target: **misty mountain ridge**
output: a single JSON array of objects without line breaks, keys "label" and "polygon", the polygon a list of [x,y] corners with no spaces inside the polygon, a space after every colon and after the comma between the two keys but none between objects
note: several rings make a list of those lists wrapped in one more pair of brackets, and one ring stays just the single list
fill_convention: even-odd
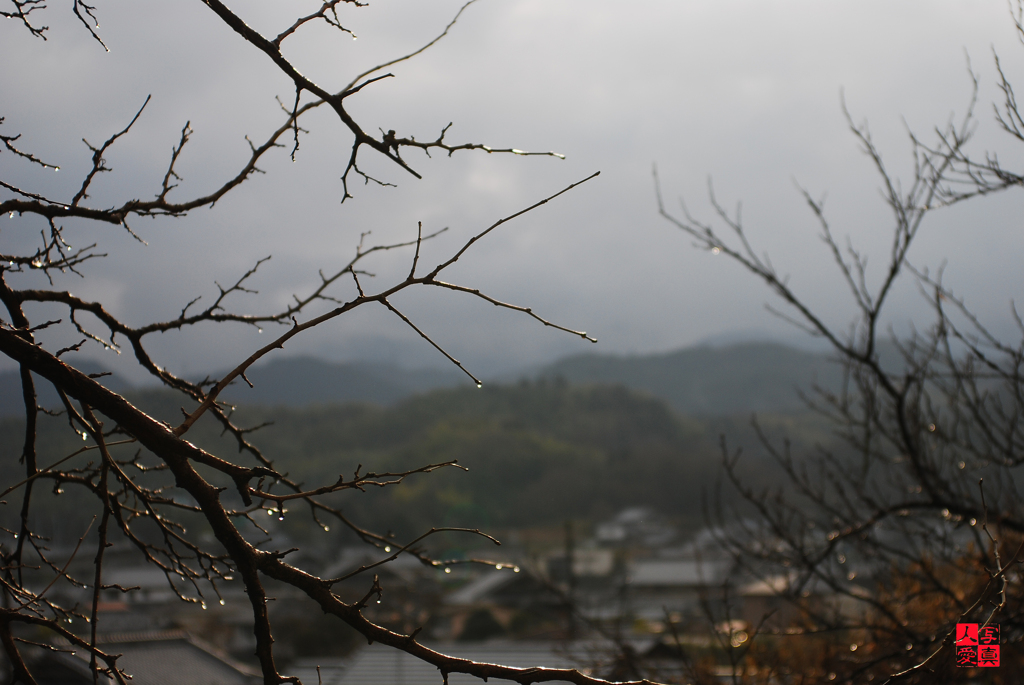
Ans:
[{"label": "misty mountain ridge", "polygon": [[815,385],[830,390],[838,389],[841,379],[841,366],[824,354],[806,351],[773,342],[746,342],[722,347],[703,345],[665,353],[640,355],[582,354],[566,357],[542,368],[534,375],[544,378],[562,378],[574,385],[621,385],[661,398],[681,414],[706,417],[755,412],[787,413],[806,409],[799,391],[809,393]]},{"label": "misty mountain ridge", "polygon": [[[788,413],[805,409],[797,389],[809,391],[814,384],[831,389],[839,387],[841,368],[825,355],[771,342],[745,342],[721,347],[702,345],[665,353],[630,355],[588,353],[568,356],[546,365],[502,378],[501,382],[529,379],[563,379],[573,385],[619,385],[660,398],[681,414],[706,417],[758,412]],[[221,395],[225,400],[239,404],[300,407],[309,405],[360,402],[389,406],[415,395],[466,384],[466,376],[456,369],[407,369],[391,363],[371,362],[332,362],[306,356],[277,358],[248,370],[247,375],[254,388],[239,379]],[[20,415],[22,408],[18,371],[0,372],[0,416]],[[59,407],[59,400],[48,383],[39,382],[40,404],[46,407]],[[100,382],[121,393],[131,386],[109,375]],[[89,374],[103,371],[95,363],[85,362],[76,366]],[[222,370],[209,377],[222,377],[228,370]]]},{"label": "misty mountain ridge", "polygon": [[[255,405],[300,407],[309,405],[363,402],[387,406],[414,395],[458,385],[464,377],[462,372],[431,369],[406,369],[394,364],[367,362],[336,363],[305,356],[277,358],[249,370],[246,375],[253,385],[252,389],[239,378],[220,395],[227,402]],[[0,416],[20,415],[23,411],[19,371],[0,372]],[[60,407],[60,400],[50,384],[36,377],[40,405],[47,408]],[[113,391],[122,392],[133,390],[131,385],[115,376],[107,376],[98,380]],[[105,370],[94,362],[82,361],[73,365],[85,373],[99,373]],[[228,374],[228,368],[209,375],[212,380]],[[152,390],[149,386],[136,386],[139,391]]]}]

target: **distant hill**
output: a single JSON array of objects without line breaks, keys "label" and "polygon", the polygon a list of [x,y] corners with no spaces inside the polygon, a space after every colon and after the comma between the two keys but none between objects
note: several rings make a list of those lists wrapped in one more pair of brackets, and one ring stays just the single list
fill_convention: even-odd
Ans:
[{"label": "distant hill", "polygon": [[[535,379],[562,378],[574,385],[620,385],[661,398],[681,414],[702,417],[722,416],[755,412],[786,413],[804,410],[796,389],[809,390],[815,382],[826,388],[838,388],[840,369],[824,355],[767,342],[749,342],[723,347],[700,346],[661,354],[624,356],[607,354],[584,354],[571,356],[522,375]],[[237,404],[296,407],[363,401],[388,407],[409,397],[434,390],[467,385],[465,376],[455,369],[405,369],[392,364],[364,362],[336,363],[309,357],[283,357],[251,369],[246,375],[255,387],[249,388],[242,380],[237,381],[222,394],[224,399]],[[20,382],[17,371],[0,372],[0,417],[21,414]],[[39,383],[42,406],[57,407],[60,402],[47,383]],[[131,386],[109,376],[101,381],[119,392]],[[96,365],[85,361],[79,368],[88,373],[103,371]],[[227,372],[222,368],[210,378],[218,378]]]},{"label": "distant hill", "polygon": [[[749,342],[723,347],[700,346],[661,354],[631,356],[584,354],[567,357],[524,375],[534,378],[563,378],[574,385],[620,385],[656,396],[684,415],[707,417],[758,412],[785,413],[804,410],[797,389],[809,390],[814,383],[830,388],[838,387],[841,371],[827,356],[768,342]],[[465,378],[458,370],[408,369],[381,363],[333,363],[309,357],[279,358],[246,373],[255,387],[250,389],[242,380],[235,383],[224,393],[224,399],[242,404],[297,406],[361,401],[387,406],[417,394],[465,384]]]},{"label": "distant hill", "polygon": [[543,378],[562,378],[575,385],[620,384],[635,390],[641,390],[663,399],[683,415],[707,417],[754,412],[786,413],[805,409],[797,390],[809,391],[815,383],[826,388],[837,388],[841,379],[840,368],[824,355],[800,350],[770,342],[751,342],[724,347],[699,346],[662,354],[626,356],[593,354],[582,354],[564,358],[539,370],[535,376]]},{"label": "distant hill", "polygon": [[[20,371],[16,370],[0,372],[0,417],[13,416],[22,416],[24,411],[21,387]],[[40,377],[33,374],[37,395],[37,403],[44,408],[52,409],[61,407],[61,402],[56,392],[51,384]],[[97,379],[103,385],[116,392],[123,392],[132,386],[114,376],[105,376]],[[84,360],[73,364],[74,367],[86,374],[98,374],[108,370],[93,362]]]},{"label": "distant hill", "polygon": [[[334,363],[309,357],[287,357],[273,360],[266,364],[253,368],[245,374],[255,387],[250,388],[241,380],[237,381],[221,395],[225,400],[246,404],[296,406],[351,402],[368,402],[381,405],[389,405],[413,395],[436,389],[453,387],[465,382],[467,377],[455,370],[406,369],[393,365],[378,363]],[[217,378],[228,372],[223,370],[210,377]]]},{"label": "distant hill", "polygon": [[[701,525],[702,492],[713,485],[721,470],[720,433],[729,435],[729,450],[744,449],[744,472],[762,487],[778,481],[779,468],[769,460],[758,458],[757,440],[745,416],[707,420],[680,417],[659,399],[617,386],[574,387],[564,382],[540,381],[434,390],[384,407],[357,403],[296,407],[240,406],[233,416],[241,427],[266,425],[249,436],[279,470],[308,485],[336,482],[340,473],[348,479],[357,471],[398,472],[453,460],[469,471],[449,468],[410,477],[402,486],[341,492],[324,499],[343,508],[350,520],[409,536],[422,533],[427,525],[499,528],[545,525],[570,519],[600,520],[625,507],[644,503],[690,527]],[[789,436],[795,454],[807,454],[816,443],[831,444],[832,434],[818,416],[762,416],[761,426],[772,439]],[[66,417],[41,416],[38,443],[39,463],[51,463],[81,446],[81,438],[67,429]],[[23,425],[18,418],[0,419],[0,482],[17,482]],[[180,409],[195,406],[166,390],[135,390],[127,395],[132,402],[159,420],[180,421]],[[188,440],[216,454],[250,463],[214,420],[202,419],[188,432]],[[57,498],[50,487],[39,490],[54,534],[86,504],[87,497],[76,487]],[[317,535],[318,544],[329,543],[303,507],[295,507],[284,523],[262,520],[262,524],[285,528],[295,539]],[[0,524],[10,526],[18,508],[0,508]],[[124,444],[114,449],[119,458],[130,458],[139,447]],[[165,473],[153,471],[138,477],[165,483]],[[727,504],[734,499],[731,489],[724,492]]]}]

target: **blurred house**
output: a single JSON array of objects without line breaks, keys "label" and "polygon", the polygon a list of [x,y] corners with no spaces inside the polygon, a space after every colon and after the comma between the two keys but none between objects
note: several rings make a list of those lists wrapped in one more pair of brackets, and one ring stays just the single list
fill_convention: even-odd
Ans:
[{"label": "blurred house", "polygon": [[594,539],[599,545],[656,548],[669,544],[677,535],[677,530],[649,507],[630,507],[623,510],[610,520],[598,524],[594,531]]},{"label": "blurred house", "polygon": [[636,560],[629,565],[624,588],[626,611],[635,618],[657,624],[666,620],[666,612],[696,619],[704,610],[701,604],[716,603],[719,588],[729,576],[733,566],[731,560],[720,558],[685,558],[673,559],[653,558]]},{"label": "blurred house", "polygon": [[[337,580],[332,589],[344,602],[354,603],[366,597],[377,577],[383,595],[371,598],[363,613],[373,622],[406,634],[421,628],[420,639],[454,646],[448,652],[496,662],[534,665],[556,657],[566,664],[567,654],[551,652],[552,645],[574,644],[576,664],[634,679],[629,670],[642,661],[659,661],[668,673],[679,667],[679,646],[706,651],[715,642],[713,630],[741,643],[757,628],[782,631],[803,619],[791,597],[840,610],[854,610],[851,599],[839,597],[823,583],[797,579],[788,570],[764,565],[742,569],[718,542],[736,531],[706,528],[686,537],[648,508],[634,506],[595,526],[592,535],[574,539],[572,528],[549,532],[543,544],[517,549],[516,539],[500,548],[505,555],[500,565],[454,564],[449,567],[425,564],[414,557],[365,545],[322,551],[317,570],[322,577]],[[251,609],[239,580],[219,584],[219,597],[207,583],[198,588],[176,576],[170,578],[152,565],[140,564],[136,555],[112,555],[105,566],[104,584],[136,589],[126,594],[114,589],[103,591],[99,623],[108,642],[127,655],[149,653],[157,660],[176,649],[198,663],[223,653],[248,661],[254,650]],[[359,635],[293,589],[267,582],[278,659],[306,682],[339,683],[371,682],[359,669],[383,668],[395,682],[412,682],[421,675],[409,657],[389,650],[367,652]],[[62,656],[44,663],[73,682],[82,672],[82,662]],[[872,573],[840,555],[832,563],[844,574],[861,582]],[[68,587],[68,603],[89,603],[88,591]],[[182,602],[177,593],[197,599],[191,603]],[[592,653],[582,659],[583,645]]]},{"label": "blurred house", "polygon": [[383,590],[380,597],[369,603],[363,613],[371,620],[390,629],[407,633],[425,625],[441,604],[446,582],[451,579],[451,574],[446,574],[442,568],[425,564],[410,554],[402,554],[385,563],[379,563],[393,556],[391,550],[385,551],[365,545],[342,548],[334,560],[324,566],[320,576],[327,579],[341,579],[332,586],[332,592],[345,602],[354,603],[364,598],[373,586],[375,576]]},{"label": "blurred house", "polygon": [[[566,599],[558,589],[538,574],[507,567],[500,570],[488,569],[445,597],[444,605],[431,620],[432,636],[443,639],[479,640],[500,635],[540,638],[554,636],[551,631],[552,626],[559,627],[565,623]],[[488,614],[501,630],[496,630],[494,626],[486,627]]]}]

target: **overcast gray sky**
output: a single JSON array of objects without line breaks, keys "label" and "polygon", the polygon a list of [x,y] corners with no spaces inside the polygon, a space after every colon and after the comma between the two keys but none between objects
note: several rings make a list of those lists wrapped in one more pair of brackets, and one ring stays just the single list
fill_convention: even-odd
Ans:
[{"label": "overcast gray sky", "polygon": [[[707,180],[727,205],[742,199],[749,233],[800,293],[841,327],[854,311],[793,180],[827,201],[834,229],[870,254],[876,271],[884,262],[890,227],[877,177],[845,126],[839,93],[857,121],[866,119],[891,171],[906,178],[911,171],[907,127],[923,135],[965,110],[971,93],[966,55],[981,81],[977,150],[994,149],[1011,165],[1023,157],[995,128],[990,103],[998,98],[992,52],[997,50],[1009,75],[1024,85],[1024,48],[1017,43],[1007,5],[999,0],[716,1],[478,0],[440,44],[348,101],[363,125],[428,139],[452,120],[447,140],[564,153],[566,160],[461,153],[449,158],[404,154],[424,180],[363,152],[365,168],[398,188],[354,187],[355,198],[339,205],[349,137],[325,111],[309,118],[296,164],[282,149],[260,164],[265,171],[214,207],[177,220],[135,221],[146,247],[116,229],[67,222],[72,244],[99,241],[109,257],[66,281],[75,294],[102,300],[133,325],[173,317],[191,297],[216,293],[212,281],[230,282],[263,256],[274,254],[254,283],[261,295],[236,299],[236,310],[264,311],[315,285],[317,272],[347,260],[364,230],[381,242],[412,238],[419,220],[426,229],[452,228],[425,250],[423,260],[441,260],[480,228],[600,169],[601,177],[504,227],[473,248],[448,277],[597,336],[596,347],[460,294],[433,290],[401,295],[395,304],[477,373],[486,377],[576,351],[643,353],[753,335],[797,341],[799,335],[764,311],[768,292],[726,258],[693,249],[689,240],[657,216],[650,168],[656,162],[670,203],[682,196],[695,214],[710,218]],[[99,32],[112,50],[105,54],[62,4],[49,10],[50,40],[43,42],[6,20],[0,34],[0,110],[4,134],[22,133],[19,144],[62,168],[57,174],[32,168],[8,154],[0,154],[0,177],[32,190],[71,197],[90,161],[81,137],[97,143],[125,125],[150,93],[154,98],[133,131],[107,155],[112,171],[95,182],[92,204],[105,206],[155,194],[172,146],[187,120],[196,131],[180,163],[180,198],[205,192],[240,167],[249,152],[244,136],[261,141],[282,119],[274,97],[291,98],[289,84],[264,56],[231,32],[201,2],[98,2]],[[1021,194],[982,199],[933,216],[910,255],[915,265],[936,267],[947,259],[946,279],[996,330],[1009,331],[1010,301],[1024,290]],[[462,3],[443,0],[378,0],[365,9],[343,9],[343,20],[359,39],[317,28],[284,45],[302,72],[329,89],[338,89],[366,67],[416,48],[440,32]],[[291,343],[283,354],[310,353],[334,359],[387,358],[412,366],[442,363],[438,355],[385,309],[359,311]],[[161,364],[192,375],[238,361],[266,339],[249,331],[207,328],[153,342]],[[272,36],[289,24],[278,3],[235,0],[230,6],[257,28]],[[0,235],[4,253],[39,239],[36,219],[2,217]],[[894,294],[891,323],[927,325],[919,294],[910,285]],[[407,270],[411,253],[375,261],[378,287]]]}]

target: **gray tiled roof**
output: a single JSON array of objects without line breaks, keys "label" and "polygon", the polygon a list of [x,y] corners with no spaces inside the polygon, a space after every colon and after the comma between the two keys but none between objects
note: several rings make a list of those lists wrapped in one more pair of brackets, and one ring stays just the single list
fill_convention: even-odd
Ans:
[{"label": "gray tiled roof", "polygon": [[728,563],[717,560],[707,561],[684,559],[649,559],[635,562],[629,572],[628,581],[633,587],[697,587],[720,582],[728,569]]},{"label": "gray tiled roof", "polygon": [[[361,649],[338,682],[342,685],[441,685],[444,680],[436,668],[401,651],[375,643]],[[574,661],[553,642],[515,642],[505,640],[481,643],[449,643],[428,645],[433,649],[449,655],[481,662],[521,667],[579,668],[580,664]],[[480,685],[480,680],[463,674],[451,673],[448,679],[449,685]],[[316,684],[315,678],[310,682],[304,681],[305,685]]]},{"label": "gray tiled roof", "polygon": [[[191,638],[183,630],[145,633],[129,633],[101,636],[97,644],[108,653],[123,655],[118,660],[118,666],[132,676],[132,685],[253,685],[261,680],[254,671],[234,662],[211,647]],[[85,660],[84,652],[78,649],[76,656]]]},{"label": "gray tiled roof", "polygon": [[350,660],[342,658],[325,657],[323,658],[304,658],[297,661],[287,668],[281,670],[281,675],[298,677],[304,685],[341,685],[344,675]]},{"label": "gray tiled roof", "polygon": [[133,685],[248,685],[253,681],[249,674],[217,657],[185,639],[127,643],[107,648],[124,653],[119,663],[124,670],[134,676]]}]

